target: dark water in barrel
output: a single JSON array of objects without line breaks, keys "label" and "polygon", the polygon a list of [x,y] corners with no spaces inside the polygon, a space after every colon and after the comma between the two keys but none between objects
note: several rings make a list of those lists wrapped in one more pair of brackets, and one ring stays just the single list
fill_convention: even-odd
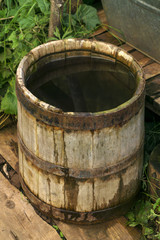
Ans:
[{"label": "dark water in barrel", "polygon": [[128,68],[120,63],[116,63],[100,58],[78,57],[73,57],[65,60],[61,59],[43,65],[30,75],[26,81],[27,88],[37,97],[41,100],[59,108],[66,112],[98,112],[114,108],[128,100],[133,96],[136,88],[136,83],[135,78]]}]

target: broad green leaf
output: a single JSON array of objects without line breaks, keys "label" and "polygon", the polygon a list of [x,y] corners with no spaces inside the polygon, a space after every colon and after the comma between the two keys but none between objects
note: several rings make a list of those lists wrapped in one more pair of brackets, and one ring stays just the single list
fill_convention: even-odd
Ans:
[{"label": "broad green leaf", "polygon": [[150,214],[149,218],[150,220],[154,220],[155,218],[159,216],[158,213],[157,215],[153,209],[150,210]]},{"label": "broad green leaf", "polygon": [[54,36],[58,38],[56,39],[61,39],[61,37],[59,29],[58,30],[57,26],[54,32]]},{"label": "broad green leaf", "polygon": [[1,102],[1,110],[8,114],[15,114],[16,116],[17,112],[17,100],[16,95],[9,91],[7,91],[7,92],[3,98]]},{"label": "broad green leaf", "polygon": [[136,222],[131,222],[133,223],[129,223],[129,224],[130,227],[134,227],[140,224]]},{"label": "broad green leaf", "polygon": [[33,3],[33,0],[18,0],[18,1],[20,5],[21,6],[22,6],[27,3]]},{"label": "broad green leaf", "polygon": [[0,62],[3,62],[1,63],[5,62],[5,59],[11,59],[12,57],[12,53],[10,49],[8,48],[7,47],[4,53],[4,50],[1,54],[0,52]]},{"label": "broad green leaf", "polygon": [[35,26],[35,21],[33,17],[31,16],[27,16],[26,18],[22,18],[19,22],[19,24],[22,29],[29,28],[29,27],[32,28]]},{"label": "broad green leaf", "polygon": [[33,46],[35,47],[39,45],[40,43],[38,39],[34,39],[32,42]]},{"label": "broad green leaf", "polygon": [[153,228],[149,227],[144,227],[143,230],[145,232],[143,232],[145,236],[148,235],[150,235],[154,233],[154,232]]},{"label": "broad green leaf", "polygon": [[47,14],[49,10],[49,6],[50,6],[48,1],[46,0],[36,0],[37,3],[42,13]]},{"label": "broad green leaf", "polygon": [[17,36],[16,31],[13,31],[10,35],[7,40],[10,41],[12,41],[13,45],[12,43],[12,48],[14,49],[18,46],[19,42],[18,44],[18,40]]},{"label": "broad green leaf", "polygon": [[1,102],[1,110],[8,114],[15,114],[16,116],[17,112],[17,100],[15,92],[15,87],[13,81],[13,79],[8,89]]},{"label": "broad green leaf", "polygon": [[67,39],[72,38],[72,35],[73,31],[72,31],[68,29],[67,29],[64,34],[63,33],[62,39],[66,39],[69,38]]},{"label": "broad green leaf", "polygon": [[21,42],[24,38],[24,34],[22,33],[20,34],[19,35],[19,39]]},{"label": "broad green leaf", "polygon": [[136,222],[137,222],[142,225],[148,224],[150,213],[151,208],[152,210],[152,203],[149,201],[143,202],[145,201],[139,201],[139,205],[137,207],[136,212],[137,210]]},{"label": "broad green leaf", "polygon": [[30,33],[28,33],[25,35],[25,39],[28,41],[30,41],[33,37],[34,36]]},{"label": "broad green leaf", "polygon": [[2,98],[5,94],[7,90],[8,86],[8,83],[4,83],[6,84],[3,84],[3,88],[0,88],[0,98]]},{"label": "broad green leaf", "polygon": [[[63,16],[63,20],[62,20],[65,27],[66,25],[67,29],[69,26],[69,14],[67,13],[66,12]],[[75,25],[80,23],[77,22],[77,17],[75,15],[71,15],[71,24],[73,27],[77,26]]]},{"label": "broad green leaf", "polygon": [[153,207],[154,211],[157,207],[160,207],[160,198],[158,198],[154,204]]},{"label": "broad green leaf", "polygon": [[155,236],[155,238],[156,240],[160,240],[160,233],[157,233]]},{"label": "broad green leaf", "polygon": [[127,215],[126,215],[130,222],[131,221],[135,221],[135,217],[133,212],[128,212]]},{"label": "broad green leaf", "polygon": [[75,16],[79,21],[82,20],[88,30],[93,30],[96,26],[100,24],[100,21],[97,14],[97,10],[94,7],[86,5],[87,4],[81,4],[78,9],[76,13],[75,12]]},{"label": "broad green leaf", "polygon": [[0,52],[0,61],[2,64],[5,60],[5,56],[3,51],[1,54]]},{"label": "broad green leaf", "polygon": [[6,8],[2,10],[0,10],[0,18],[5,18],[7,14],[7,8]]},{"label": "broad green leaf", "polygon": [[10,10],[8,15],[11,16],[15,16],[16,12],[18,11],[19,7],[17,7],[15,8]]},{"label": "broad green leaf", "polygon": [[7,78],[12,75],[11,71],[7,69],[2,72],[2,76],[4,79]]},{"label": "broad green leaf", "polygon": [[0,72],[0,89],[3,88],[6,83],[8,83],[8,79],[4,79],[2,76],[3,70],[1,74]]},{"label": "broad green leaf", "polygon": [[6,34],[10,32],[11,31],[11,27],[8,23],[8,25],[6,24],[4,28],[4,33]]}]

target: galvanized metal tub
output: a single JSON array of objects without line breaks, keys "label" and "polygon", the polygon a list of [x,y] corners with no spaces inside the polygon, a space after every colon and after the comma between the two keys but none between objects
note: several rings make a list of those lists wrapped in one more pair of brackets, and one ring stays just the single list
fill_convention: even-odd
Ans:
[{"label": "galvanized metal tub", "polygon": [[107,18],[107,21],[110,27],[110,30],[116,34],[117,36],[147,55],[160,63],[160,49],[159,45],[160,39],[160,1],[152,0],[102,0],[102,4]]},{"label": "galvanized metal tub", "polygon": [[[19,150],[19,170],[22,187],[27,196],[33,204],[45,214],[60,220],[77,223],[94,223],[105,221],[109,216],[113,216],[115,212],[124,213],[139,190],[143,159],[144,119],[144,95],[145,84],[140,67],[130,54],[113,45],[95,41],[70,39],[52,42],[42,45],[30,51],[28,55],[23,58],[17,70],[17,75],[16,88],[18,100],[18,128]],[[136,90],[131,99],[115,108],[107,111],[96,113],[76,113],[65,112],[38,99],[26,88],[25,84],[26,77],[32,70],[35,62],[39,69],[44,63],[58,57],[67,58],[79,54],[91,57],[96,56],[114,61],[119,61],[129,67],[130,71],[135,75],[135,80],[137,84]]]}]

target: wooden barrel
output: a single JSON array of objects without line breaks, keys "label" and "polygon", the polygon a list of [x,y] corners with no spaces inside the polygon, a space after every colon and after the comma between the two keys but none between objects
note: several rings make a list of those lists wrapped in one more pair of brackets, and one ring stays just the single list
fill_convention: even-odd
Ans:
[{"label": "wooden barrel", "polygon": [[[125,212],[139,190],[143,159],[144,123],[144,106],[145,84],[140,67],[133,57],[123,50],[111,44],[96,41],[67,39],[51,42],[41,45],[30,51],[28,55],[23,58],[17,70],[17,75],[16,88],[18,100],[18,128],[19,150],[19,170],[22,187],[27,196],[33,204],[44,213],[57,219],[69,222],[80,223],[94,223],[105,221],[110,216],[115,216],[115,212],[122,214]],[[137,86],[134,94],[129,100],[115,108],[101,112],[91,113],[84,113],[64,112],[60,109],[41,101],[30,92],[26,86],[26,79],[33,70],[35,62],[37,69],[56,58],[66,58],[78,55],[76,54],[90,57],[95,56],[106,59],[111,59],[116,62],[120,62],[127,66],[134,75]]]}]

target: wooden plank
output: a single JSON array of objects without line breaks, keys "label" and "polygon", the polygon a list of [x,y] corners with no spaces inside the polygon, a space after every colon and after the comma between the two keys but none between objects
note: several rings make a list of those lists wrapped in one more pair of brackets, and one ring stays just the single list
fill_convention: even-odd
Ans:
[{"label": "wooden plank", "polygon": [[18,163],[17,158],[18,154],[17,139],[17,135],[16,133],[17,129],[16,125],[11,125],[2,129],[1,128],[0,135],[0,155],[2,155],[4,159],[7,159],[7,161],[16,172],[18,172]]},{"label": "wooden plank", "polygon": [[95,36],[100,34],[104,32],[108,29],[107,20],[103,9],[98,11],[98,16],[101,23],[101,27],[100,27],[94,32],[92,36]]},{"label": "wooden plank", "polygon": [[141,66],[142,67],[144,67],[152,63],[154,63],[154,61],[148,57],[146,56],[142,53],[136,50],[132,52],[131,53],[131,54],[138,62]]},{"label": "wooden plank", "polygon": [[107,26],[107,19],[103,9],[102,9],[98,11],[98,16],[102,24],[106,24]]},{"label": "wooden plank", "polygon": [[134,50],[134,48],[133,47],[125,43],[123,44],[119,47],[128,52],[130,52]]},{"label": "wooden plank", "polygon": [[158,115],[160,115],[160,99],[159,101],[160,97],[160,75],[158,75],[146,81],[146,107]]},{"label": "wooden plank", "polygon": [[155,77],[151,79],[146,82],[146,94],[152,98],[153,99],[158,98],[156,97],[160,97],[160,75],[159,75],[155,76]]},{"label": "wooden plank", "polygon": [[0,172],[0,203],[1,207],[0,222],[0,240],[35,240],[39,239],[44,240],[59,240],[61,239],[57,232],[48,224],[39,217],[35,212],[33,208],[29,203],[23,194],[10,184],[6,178]]},{"label": "wooden plank", "polygon": [[154,60],[151,59],[147,57],[145,57],[143,58],[138,61],[142,68],[150,64],[154,63]]},{"label": "wooden plank", "polygon": [[143,68],[144,72],[144,75],[145,79],[148,79],[153,77],[159,74],[160,74],[160,64],[159,64],[155,62],[153,63],[148,65]]},{"label": "wooden plank", "polygon": [[141,236],[141,233],[137,229],[126,226],[126,224],[127,220],[122,216],[122,217],[112,220],[109,221],[105,223],[85,226],[81,225],[66,224],[66,223],[56,221],[56,223],[63,233],[67,239],[68,240],[92,240],[90,239],[99,240],[139,240]]},{"label": "wooden plank", "polygon": [[123,43],[121,41],[114,37],[111,33],[112,32],[107,32],[103,33],[97,36],[94,36],[94,39],[100,41],[102,41],[116,45],[120,45]]}]

